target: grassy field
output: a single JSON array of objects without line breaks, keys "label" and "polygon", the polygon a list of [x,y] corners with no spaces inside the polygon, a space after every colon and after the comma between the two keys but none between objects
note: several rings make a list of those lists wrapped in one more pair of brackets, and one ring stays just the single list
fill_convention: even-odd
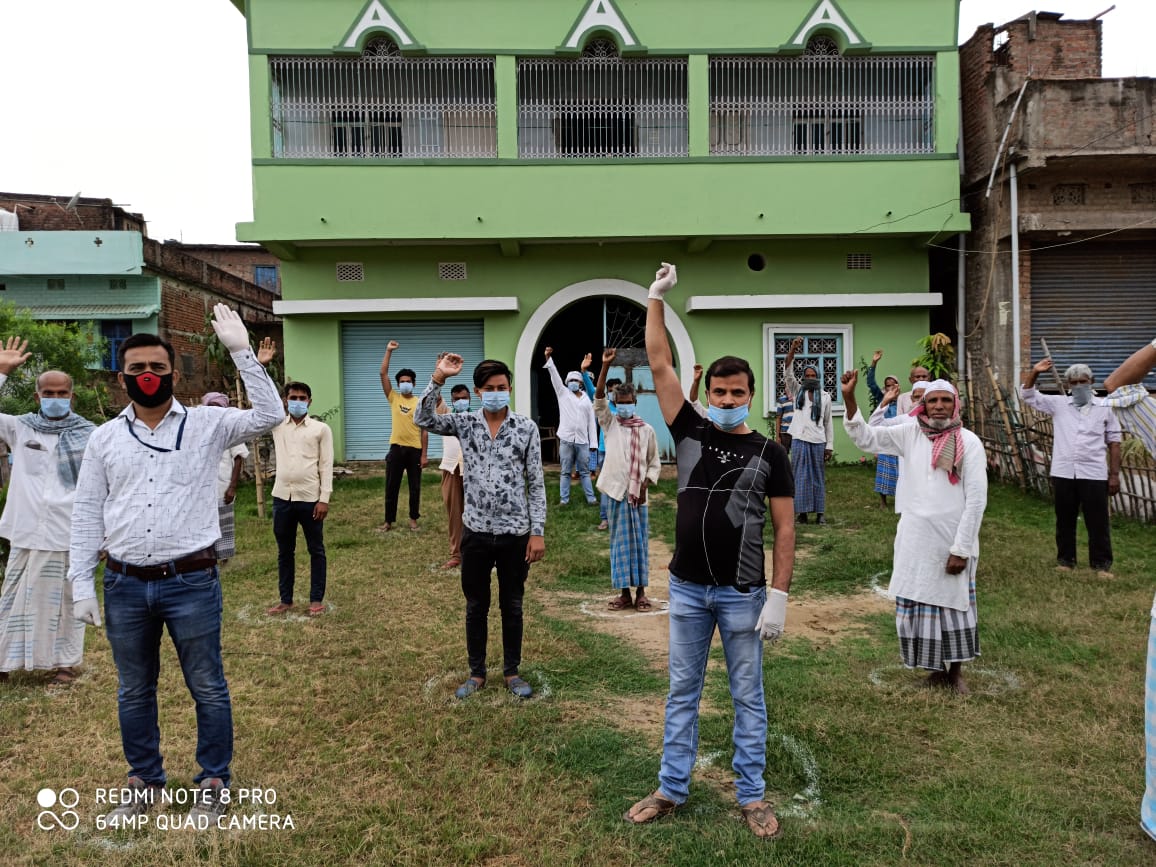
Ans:
[{"label": "grassy field", "polygon": [[[276,551],[269,522],[258,519],[252,489],[238,498],[238,556],[225,570],[224,650],[236,722],[235,788],[273,790],[275,804],[237,803],[233,814],[256,822],[258,814],[292,816],[293,830],[103,832],[95,827],[97,788],[120,785],[125,775],[116,715],[116,674],[103,632],[89,630],[85,674],[70,688],[52,691],[41,676],[16,675],[0,695],[0,863],[152,865],[197,861],[239,865],[394,864],[790,864],[794,865],[1153,864],[1156,847],[1138,828],[1138,807],[1143,788],[1143,667],[1156,563],[1156,537],[1150,526],[1115,521],[1116,579],[1055,573],[1051,505],[1013,489],[993,487],[983,530],[978,592],[982,657],[968,669],[974,694],[963,699],[922,690],[899,664],[893,619],[870,585],[887,579],[895,515],[877,508],[870,467],[844,466],[829,471],[829,526],[802,528],[787,636],[767,653],[768,795],[783,815],[784,835],[770,844],[757,841],[737,816],[729,765],[732,717],[720,649],[714,652],[704,698],[699,767],[686,808],[651,827],[629,827],[622,811],[656,786],[665,690],[665,615],[610,616],[606,536],[596,530],[597,510],[578,505],[557,509],[556,473],[548,477],[547,561],[533,568],[527,594],[523,673],[539,692],[525,703],[494,687],[458,703],[451,692],[466,674],[461,596],[456,573],[438,572],[447,549],[436,474],[425,476],[423,530],[373,534],[381,518],[381,477],[339,479],[327,527],[330,611],[323,618],[268,618],[263,609],[276,601]],[[166,638],[161,673],[161,730],[171,788],[188,786],[196,771],[194,710]],[[37,828],[41,787],[78,791],[77,829]],[[650,507],[656,561],[673,541],[673,482],[667,480]],[[489,648],[492,673],[501,671],[496,595]],[[298,603],[308,598],[304,543],[298,553]]]}]

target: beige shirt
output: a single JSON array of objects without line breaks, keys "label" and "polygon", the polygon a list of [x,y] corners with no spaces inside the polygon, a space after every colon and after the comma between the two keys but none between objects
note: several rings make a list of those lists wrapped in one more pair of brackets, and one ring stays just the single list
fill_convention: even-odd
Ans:
[{"label": "beige shirt", "polygon": [[[597,419],[603,429],[605,438],[605,461],[598,477],[597,488],[616,501],[623,501],[627,495],[630,478],[630,451],[632,435],[631,429],[621,425],[615,414],[610,412],[606,398],[596,398],[593,404]],[[655,430],[647,423],[639,429],[645,445],[644,483],[657,484],[661,468]]]},{"label": "beige shirt", "polygon": [[299,425],[289,416],[272,431],[277,456],[276,477],[273,489],[273,496],[284,500],[328,503],[332,492],[333,482],[333,446],[331,429],[324,422],[307,416]]}]

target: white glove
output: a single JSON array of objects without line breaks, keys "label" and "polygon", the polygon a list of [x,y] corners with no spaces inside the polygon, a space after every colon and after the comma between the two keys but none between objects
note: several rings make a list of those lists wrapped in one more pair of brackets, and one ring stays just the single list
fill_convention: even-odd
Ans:
[{"label": "white glove", "polygon": [[212,325],[221,343],[232,353],[238,352],[249,348],[248,332],[238,313],[221,302],[214,306]]},{"label": "white glove", "polygon": [[648,299],[663,300],[665,295],[677,282],[677,273],[676,268],[673,264],[662,262],[660,268],[656,273],[656,278],[649,288]]},{"label": "white glove", "polygon": [[763,640],[773,643],[783,634],[785,624],[788,593],[772,588],[768,593],[767,598],[755,628]]},{"label": "white glove", "polygon": [[73,608],[73,616],[77,620],[90,625],[99,627],[103,624],[100,615],[100,606],[97,598],[89,598],[74,603]]}]

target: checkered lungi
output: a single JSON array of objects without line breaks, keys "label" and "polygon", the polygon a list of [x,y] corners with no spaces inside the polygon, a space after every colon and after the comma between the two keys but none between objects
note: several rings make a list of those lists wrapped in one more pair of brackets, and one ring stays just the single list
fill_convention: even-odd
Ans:
[{"label": "checkered lungi", "polygon": [[0,599],[0,671],[47,670],[80,665],[83,655],[85,624],[73,618],[72,584],[67,579],[69,551],[43,551],[13,547],[10,552]]},{"label": "checkered lungi", "polygon": [[795,487],[794,508],[795,513],[800,514],[812,512],[821,513],[825,512],[825,484],[824,463],[825,443],[808,443],[795,438],[792,442],[791,461],[793,466]]},{"label": "checkered lungi", "polygon": [[965,611],[927,604],[900,597],[896,597],[896,623],[903,663],[909,668],[922,668],[934,671],[943,671],[950,663],[967,661],[980,655],[978,632],[974,572],[969,581],[969,609]]},{"label": "checkered lungi", "polygon": [[214,550],[218,560],[230,559],[235,556],[235,526],[234,503],[226,503],[222,500],[218,505],[218,512],[221,537],[214,545]]},{"label": "checkered lungi", "polygon": [[1154,599],[1152,611],[1148,645],[1145,691],[1145,736],[1146,758],[1145,773],[1146,787],[1141,806],[1141,827],[1148,835],[1156,840],[1156,599]]},{"label": "checkered lungi", "polygon": [[631,506],[626,499],[619,501],[609,498],[608,505],[608,515],[612,588],[618,590],[634,587],[648,587],[649,560],[648,551],[648,505]]},{"label": "checkered lungi", "polygon": [[884,495],[895,495],[898,476],[898,457],[893,455],[879,454],[877,458],[877,467],[875,479],[874,492]]}]

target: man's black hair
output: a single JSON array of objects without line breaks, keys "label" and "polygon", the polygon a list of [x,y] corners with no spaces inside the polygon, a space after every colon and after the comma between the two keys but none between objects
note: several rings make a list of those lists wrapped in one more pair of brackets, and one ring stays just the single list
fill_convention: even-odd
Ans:
[{"label": "man's black hair", "polygon": [[480,389],[488,379],[496,375],[503,375],[507,377],[508,382],[512,385],[512,373],[506,363],[500,360],[486,359],[479,363],[476,367],[473,374],[473,380],[475,387]]},{"label": "man's black hair", "polygon": [[400,384],[402,377],[409,377],[411,382],[416,383],[416,374],[414,370],[407,368],[403,368],[396,372],[395,378],[396,382]]},{"label": "man's black hair", "polygon": [[458,383],[451,388],[451,396],[459,394],[464,392],[467,396],[470,394],[468,386],[463,383]]},{"label": "man's black hair", "polygon": [[713,361],[707,369],[704,378],[708,394],[712,377],[726,377],[741,374],[747,374],[749,389],[753,394],[755,388],[755,374],[746,359],[734,356],[724,356]]},{"label": "man's black hair", "polygon": [[308,384],[298,381],[293,381],[286,383],[283,389],[283,395],[287,397],[291,390],[302,391],[306,393],[307,397],[311,399],[312,396],[311,389]]},{"label": "man's black hair", "polygon": [[175,367],[175,351],[170,343],[157,335],[149,333],[138,333],[130,336],[121,343],[117,353],[119,369],[123,371],[125,364],[125,358],[127,351],[136,348],[144,347],[161,346],[166,350],[171,367]]}]

